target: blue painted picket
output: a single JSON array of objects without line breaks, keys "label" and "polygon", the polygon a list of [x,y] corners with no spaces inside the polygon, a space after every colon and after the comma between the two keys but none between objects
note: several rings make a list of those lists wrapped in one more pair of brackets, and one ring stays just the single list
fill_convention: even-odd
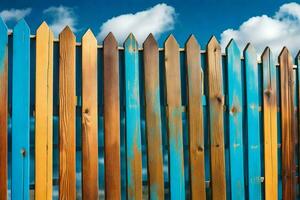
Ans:
[{"label": "blue painted picket", "polygon": [[30,128],[30,29],[24,20],[20,20],[13,30],[13,59],[12,82],[12,199],[25,200],[29,199],[29,164],[30,160],[29,155],[30,155],[29,142],[30,136],[29,132]]},{"label": "blue painted picket", "polygon": [[245,67],[246,95],[246,102],[247,134],[247,153],[248,157],[247,162],[248,175],[247,179],[248,185],[247,190],[250,200],[257,200],[261,199],[261,157],[260,138],[261,130],[260,126],[259,109],[259,89],[258,85],[259,83],[258,74],[257,55],[254,47],[249,43],[244,50]]},{"label": "blue painted picket", "polygon": [[242,79],[241,68],[240,51],[237,45],[232,39],[226,48],[227,58],[228,91],[229,127],[229,133],[228,131],[229,139],[230,165],[230,173],[231,195],[231,200],[241,200],[245,198],[244,184],[243,143],[243,102]]},{"label": "blue painted picket", "polygon": [[142,168],[141,145],[141,139],[140,116],[140,106],[139,83],[139,70],[138,49],[138,45],[136,39],[131,33],[126,40],[124,44],[125,54],[125,75],[126,115],[126,136],[127,176],[127,198],[131,200],[138,199],[142,199]]}]

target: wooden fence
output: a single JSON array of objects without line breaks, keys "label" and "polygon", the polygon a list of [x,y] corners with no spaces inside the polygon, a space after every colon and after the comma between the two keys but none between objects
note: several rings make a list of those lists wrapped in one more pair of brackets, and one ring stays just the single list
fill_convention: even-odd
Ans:
[{"label": "wooden fence", "polygon": [[157,199],[251,199],[255,200],[294,199],[298,196],[299,151],[298,147],[300,76],[300,56],[297,56],[295,66],[287,48],[283,48],[279,56],[277,65],[270,49],[266,48],[258,63],[256,51],[249,43],[243,51],[243,59],[239,49],[233,39],[228,45],[225,54],[221,54],[221,49],[215,37],[211,37],[205,52],[201,50],[194,36],[189,37],[184,49],[180,49],[173,35],[168,37],[164,44],[164,48],[160,49],[151,33],[140,49],[132,33],[125,41],[124,48],[120,48],[112,33],[105,38],[102,46],[98,46],[96,39],[90,29],[85,33],[80,44],[76,42],[76,38],[68,26],[59,34],[59,40],[54,39],[53,34],[46,23],[42,23],[32,37],[28,26],[23,19],[14,27],[13,34],[9,34],[4,23],[0,19],[0,199],[6,199],[8,195],[17,200],[30,198],[30,191],[34,191],[34,195],[36,200],[57,198],[62,199],[96,199],[105,195],[106,199],[140,199],[144,198]]}]

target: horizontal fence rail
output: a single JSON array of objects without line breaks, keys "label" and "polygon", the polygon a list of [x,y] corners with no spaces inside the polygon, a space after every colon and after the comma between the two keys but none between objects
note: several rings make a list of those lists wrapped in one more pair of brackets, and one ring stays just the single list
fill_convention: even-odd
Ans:
[{"label": "horizontal fence rail", "polygon": [[70,28],[66,27],[56,40],[47,24],[43,22],[37,30],[35,36],[30,35],[30,29],[24,20],[19,21],[11,33],[0,18],[0,199],[103,199],[215,199],[253,199],[295,199],[299,197],[299,147],[300,53],[294,60],[285,46],[276,60],[268,46],[263,52],[259,61],[254,47],[249,43],[242,52],[234,40],[230,40],[224,55],[216,38],[212,37],[203,51],[194,36],[189,37],[184,48],[180,48],[175,38],[171,34],[166,40],[163,48],[159,48],[154,36],[150,34],[140,48],[133,34],[128,35],[123,47],[119,47],[113,34],[109,33],[101,46],[90,29],[85,33],[80,43],[76,43],[76,37]]}]

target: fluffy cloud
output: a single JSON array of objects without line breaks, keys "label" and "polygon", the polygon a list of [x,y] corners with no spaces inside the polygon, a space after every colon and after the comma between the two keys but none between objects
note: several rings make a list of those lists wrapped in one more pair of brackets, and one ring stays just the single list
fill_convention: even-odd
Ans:
[{"label": "fluffy cloud", "polygon": [[175,18],[176,16],[174,8],[165,4],[157,4],[157,5],[149,9],[132,14],[126,14],[111,18],[101,25],[100,31],[97,37],[99,40],[103,40],[108,33],[112,31],[119,43],[123,43],[124,41],[130,33],[134,34],[140,45],[144,42],[144,41],[150,32],[157,38],[164,32],[168,31],[173,29],[175,22]]},{"label": "fluffy cloud", "polygon": [[270,47],[276,56],[279,54],[283,46],[287,46],[291,53],[295,55],[300,48],[300,4],[296,3],[288,3],[282,5],[278,11],[276,12],[274,16],[270,17],[266,15],[252,17],[240,25],[240,27],[236,30],[232,29],[228,29],[224,31],[221,35],[221,44],[224,49],[228,43],[231,38],[235,39],[241,49],[244,48],[247,42],[251,42],[256,48],[258,53],[261,53],[266,46]]},{"label": "fluffy cloud", "polygon": [[44,10],[43,13],[49,16],[51,19],[52,20],[49,25],[56,36],[57,35],[64,29],[64,27],[68,25],[72,30],[72,31],[76,32],[77,31],[76,27],[77,23],[77,19],[74,12],[73,8],[68,7],[64,6],[60,5],[62,6],[54,7],[50,7]]},{"label": "fluffy cloud", "polygon": [[4,22],[9,21],[17,21],[21,19],[30,14],[32,9],[30,8],[26,8],[24,9],[16,9],[4,10],[0,12],[0,16],[3,20]]}]

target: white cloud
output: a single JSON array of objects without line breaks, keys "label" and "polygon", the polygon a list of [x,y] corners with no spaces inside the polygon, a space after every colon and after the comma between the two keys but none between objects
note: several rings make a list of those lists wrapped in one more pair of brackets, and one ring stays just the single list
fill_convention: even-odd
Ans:
[{"label": "white cloud", "polygon": [[4,10],[0,12],[0,16],[3,20],[4,22],[9,21],[17,21],[21,19],[30,14],[32,9],[30,8],[26,8],[24,9],[16,9]]},{"label": "white cloud", "polygon": [[296,3],[288,3],[282,5],[279,10],[275,14],[274,16],[270,17],[266,15],[252,17],[240,25],[240,27],[236,30],[232,29],[228,29],[224,31],[221,35],[221,45],[223,49],[225,48],[231,38],[235,39],[241,49],[243,49],[247,42],[251,42],[255,47],[257,49],[257,53],[261,53],[266,46],[269,46],[275,55],[277,56],[280,52],[283,46],[288,46],[287,47],[294,56],[300,48],[300,4]]},{"label": "white cloud", "polygon": [[103,23],[100,28],[100,32],[97,37],[99,40],[103,40],[108,33],[112,31],[119,43],[123,43],[124,41],[130,33],[134,34],[140,46],[144,41],[150,32],[157,38],[164,32],[172,30],[174,27],[176,14],[174,8],[165,4],[158,4],[146,10],[135,13],[124,14],[110,19]]},{"label": "white cloud", "polygon": [[77,18],[74,12],[73,8],[68,7],[60,5],[61,6],[55,7],[50,7],[44,10],[43,13],[51,17],[51,21],[49,25],[56,36],[57,35],[68,25],[75,33],[77,31],[76,27],[77,23]]}]

